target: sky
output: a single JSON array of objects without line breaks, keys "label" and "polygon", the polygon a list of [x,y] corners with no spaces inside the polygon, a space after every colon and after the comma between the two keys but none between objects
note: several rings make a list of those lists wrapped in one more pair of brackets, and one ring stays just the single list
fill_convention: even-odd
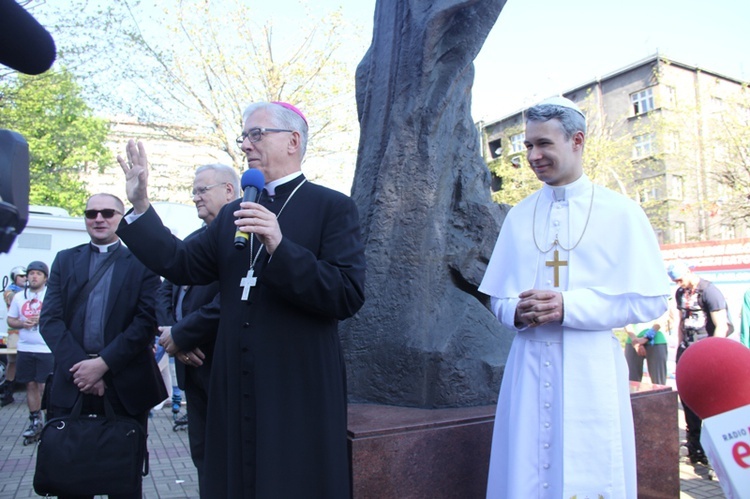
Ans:
[{"label": "sky", "polygon": [[[750,38],[747,34],[747,25],[750,20],[750,3],[746,0],[715,0],[711,3],[691,0],[508,0],[476,60],[472,107],[474,121],[494,121],[548,97],[559,94],[657,53],[686,64],[696,66],[750,82]],[[353,61],[359,61],[370,44],[376,0],[241,0],[256,14],[259,22],[270,18],[274,27],[274,41],[282,40],[284,32],[295,34],[308,19],[300,4],[306,4],[312,14],[324,14],[340,7],[345,19],[359,27],[360,43],[345,43]],[[65,5],[69,0],[37,0],[39,15],[44,13],[45,5]],[[141,0],[141,10],[161,8],[162,0]],[[226,0],[204,0],[217,4],[232,5]],[[431,4],[434,0],[409,0],[413,3]],[[105,4],[113,0],[97,0]]]},{"label": "sky", "polygon": [[[750,3],[745,0],[716,0],[709,2],[689,0],[508,0],[475,62],[475,81],[472,100],[473,121],[493,121],[550,96],[563,92],[659,52],[672,59],[750,82],[750,38],[747,34],[747,26],[750,21]],[[330,9],[341,6],[345,18],[362,26],[364,32],[372,34],[372,22],[376,0],[318,0],[310,5]],[[294,4],[296,0],[277,0],[271,4],[277,9],[284,4]],[[369,34],[364,44],[370,45]]]}]

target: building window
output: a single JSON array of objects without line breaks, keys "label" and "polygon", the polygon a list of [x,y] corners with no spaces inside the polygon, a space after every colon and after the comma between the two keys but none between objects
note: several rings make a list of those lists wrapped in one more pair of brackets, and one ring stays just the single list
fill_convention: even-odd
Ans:
[{"label": "building window", "polygon": [[651,156],[656,153],[656,137],[654,133],[653,133],[639,135],[634,137],[634,143],[632,155],[633,159],[639,159]]},{"label": "building window", "polygon": [[638,115],[646,113],[655,109],[653,93],[653,87],[631,94],[631,102],[633,106],[634,115]]},{"label": "building window", "polygon": [[659,245],[665,244],[664,243],[664,234],[663,230],[660,229],[656,229],[655,232],[657,239]]},{"label": "building window", "polygon": [[495,140],[488,141],[488,145],[491,159],[495,159],[501,155],[502,149],[502,142],[500,138]]},{"label": "building window", "polygon": [[673,243],[677,244],[686,242],[686,228],[684,222],[677,222],[674,227],[672,231],[672,235]]},{"label": "building window", "polygon": [[724,111],[725,107],[724,101],[721,97],[712,96],[711,99],[711,111],[715,113],[720,113]]},{"label": "building window", "polygon": [[675,154],[679,153],[680,147],[680,137],[678,133],[673,131],[668,131],[664,136],[664,149],[666,153]]},{"label": "building window", "polygon": [[672,86],[668,85],[663,85],[661,88],[662,103],[662,107],[669,108],[675,108],[677,104],[677,97],[676,88]]},{"label": "building window", "polygon": [[511,136],[511,150],[510,154],[522,152],[526,150],[525,143],[524,145],[525,137],[525,133],[520,133]]},{"label": "building window", "polygon": [[676,200],[683,200],[684,196],[684,179],[680,176],[672,175],[669,179],[669,186],[670,198]]},{"label": "building window", "polygon": [[650,202],[657,201],[661,199],[661,193],[657,186],[651,186],[649,187],[644,187],[639,191],[640,203],[645,203]]},{"label": "building window", "polygon": [[721,233],[720,236],[722,240],[733,239],[735,239],[735,229],[733,225],[723,224],[722,224],[720,228]]}]

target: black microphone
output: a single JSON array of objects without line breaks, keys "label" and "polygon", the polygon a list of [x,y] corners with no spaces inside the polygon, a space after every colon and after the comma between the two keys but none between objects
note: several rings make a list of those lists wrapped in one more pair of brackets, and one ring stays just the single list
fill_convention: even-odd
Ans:
[{"label": "black microphone", "polygon": [[36,75],[43,73],[51,67],[56,57],[56,47],[53,39],[49,32],[43,27],[14,0],[0,0],[0,63],[25,74]]},{"label": "black microphone", "polygon": [[[243,190],[243,195],[242,202],[257,202],[258,197],[265,184],[265,179],[261,171],[255,168],[251,168],[244,172],[241,179],[241,186]],[[234,243],[235,248],[240,250],[246,247],[250,236],[251,235],[238,229],[235,234]]]}]

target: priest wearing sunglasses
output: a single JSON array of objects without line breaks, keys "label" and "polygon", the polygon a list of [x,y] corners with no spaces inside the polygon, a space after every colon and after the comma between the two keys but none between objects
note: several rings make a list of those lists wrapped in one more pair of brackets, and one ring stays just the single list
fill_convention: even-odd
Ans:
[{"label": "priest wearing sunglasses", "polygon": [[[70,414],[79,397],[83,397],[83,414],[104,414],[104,398],[110,402],[116,414],[137,420],[146,431],[149,409],[168,396],[155,362],[152,347],[156,324],[154,307],[156,292],[160,284],[159,277],[143,265],[119,240],[116,230],[124,211],[122,201],[113,194],[96,194],[88,200],[85,212],[85,223],[91,242],[59,252],[52,265],[40,325],[41,333],[54,355],[55,365],[48,405],[48,418]],[[117,496],[138,498],[142,496],[140,487],[129,495]],[[95,441],[84,444],[94,446]]]}]

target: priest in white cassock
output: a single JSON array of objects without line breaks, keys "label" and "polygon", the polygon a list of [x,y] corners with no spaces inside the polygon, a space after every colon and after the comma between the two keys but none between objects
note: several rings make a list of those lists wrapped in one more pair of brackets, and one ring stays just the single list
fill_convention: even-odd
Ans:
[{"label": "priest in white cassock", "polygon": [[642,209],[634,201],[591,182],[581,169],[586,131],[585,116],[572,101],[556,96],[526,111],[525,143],[530,167],[543,183],[542,188],[511,209],[503,225],[479,291],[491,296],[492,311],[504,325],[517,331],[507,362],[499,395],[492,445],[487,498],[636,498],[636,468],[634,435],[627,370],[620,345],[611,329],[655,319],[667,310],[668,284],[656,237]]}]

